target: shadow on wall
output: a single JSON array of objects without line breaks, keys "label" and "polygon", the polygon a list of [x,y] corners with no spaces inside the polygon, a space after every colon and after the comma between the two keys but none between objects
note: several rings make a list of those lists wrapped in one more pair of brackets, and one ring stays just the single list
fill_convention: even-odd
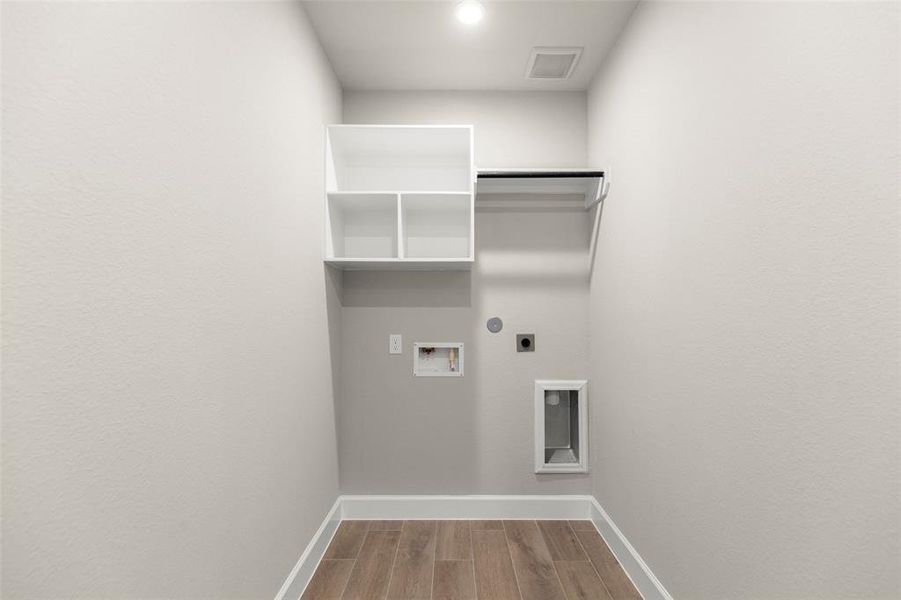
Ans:
[{"label": "shadow on wall", "polygon": [[343,290],[343,274],[340,270],[323,263],[326,295],[327,322],[329,341],[329,349],[331,372],[331,384],[335,418],[338,419],[341,387],[341,336],[342,318],[341,309]]},{"label": "shadow on wall", "polygon": [[[597,231],[600,209],[588,214],[598,219],[586,218],[584,209],[562,211],[558,209],[541,210],[533,208],[525,210],[485,208],[476,208],[482,216],[477,241],[477,265],[473,266],[482,284],[513,289],[560,287],[585,288],[590,276],[586,238],[555,224],[563,213],[571,218],[584,219]],[[339,301],[343,307],[446,308],[473,308],[473,271],[346,271],[336,276],[343,277]],[[541,220],[548,223],[544,231],[540,226]]]},{"label": "shadow on wall", "polygon": [[344,307],[397,307],[401,308],[420,307],[446,308],[455,307],[465,308],[471,306],[471,273],[459,271],[430,272],[422,271],[349,271],[344,274],[343,303]]},{"label": "shadow on wall", "polygon": [[478,241],[477,288],[538,291],[543,290],[586,289],[588,284],[588,250],[587,225],[583,227],[586,212],[582,209],[538,209],[530,207],[521,209],[511,208],[478,208],[477,212],[483,217],[478,220]]},{"label": "shadow on wall", "polygon": [[[508,288],[587,287],[590,275],[586,239],[554,224],[562,212],[578,219],[586,214],[584,210],[561,211],[557,209],[539,210],[532,208],[526,210],[478,208],[477,213],[484,215],[477,240],[478,263],[474,268],[482,284]],[[471,271],[345,271],[336,274],[344,279],[340,289],[340,304],[345,307],[446,308],[473,308],[473,275]],[[596,233],[600,214],[598,210],[588,214],[598,219],[586,218]],[[547,230],[535,225],[538,220],[548,222]]]}]

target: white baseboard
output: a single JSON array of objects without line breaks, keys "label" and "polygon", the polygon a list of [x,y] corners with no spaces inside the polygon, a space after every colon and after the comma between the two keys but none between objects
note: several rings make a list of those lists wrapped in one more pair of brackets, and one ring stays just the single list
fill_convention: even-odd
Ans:
[{"label": "white baseboard", "polygon": [[619,529],[595,498],[591,496],[591,519],[601,535],[636,588],[641,594],[645,600],[674,600],[628,540]]},{"label": "white baseboard", "polygon": [[501,496],[487,495],[453,496],[425,495],[419,496],[342,496],[342,518],[347,519],[555,519],[590,519],[590,496],[570,495],[547,496],[541,495],[515,495]]},{"label": "white baseboard", "polygon": [[297,600],[309,582],[341,520],[422,519],[484,519],[591,520],[645,600],[673,600],[670,595],[593,496],[585,495],[448,496],[426,495],[348,495],[339,497],[277,594],[276,600]]},{"label": "white baseboard", "polygon": [[339,496],[286,579],[276,596],[276,600],[298,600],[305,590],[341,521],[341,506],[342,498]]}]

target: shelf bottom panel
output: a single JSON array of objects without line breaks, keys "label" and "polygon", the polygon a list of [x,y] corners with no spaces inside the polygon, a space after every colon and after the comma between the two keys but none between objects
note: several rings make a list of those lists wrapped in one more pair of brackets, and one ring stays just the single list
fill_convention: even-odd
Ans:
[{"label": "shelf bottom panel", "polygon": [[414,270],[426,270],[430,271],[449,270],[471,270],[474,260],[465,258],[455,259],[364,259],[336,258],[334,259],[325,259],[325,263],[344,270],[389,270],[393,271]]}]

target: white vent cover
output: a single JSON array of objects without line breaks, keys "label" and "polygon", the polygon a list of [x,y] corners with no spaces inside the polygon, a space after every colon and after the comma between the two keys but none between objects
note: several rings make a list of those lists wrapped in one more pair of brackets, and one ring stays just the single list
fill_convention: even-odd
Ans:
[{"label": "white vent cover", "polygon": [[532,50],[526,71],[526,79],[539,80],[564,80],[570,77],[582,53],[582,47],[537,47]]}]

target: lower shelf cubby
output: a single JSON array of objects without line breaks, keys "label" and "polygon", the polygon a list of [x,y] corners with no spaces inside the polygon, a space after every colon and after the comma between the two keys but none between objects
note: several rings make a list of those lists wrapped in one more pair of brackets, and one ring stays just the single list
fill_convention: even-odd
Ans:
[{"label": "lower shelf cubby", "polygon": [[455,259],[468,259],[472,257],[472,196],[468,193],[406,193],[401,195],[402,219],[402,236],[404,257],[410,259],[436,258]]},{"label": "lower shelf cubby", "polygon": [[393,193],[328,193],[326,259],[389,259],[398,257],[398,195]]}]

